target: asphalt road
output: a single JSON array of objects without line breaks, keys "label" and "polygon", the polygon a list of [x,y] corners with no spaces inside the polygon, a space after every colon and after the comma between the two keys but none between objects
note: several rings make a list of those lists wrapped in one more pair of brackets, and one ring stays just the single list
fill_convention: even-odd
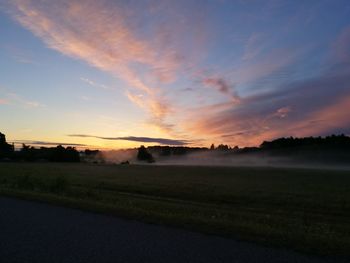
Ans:
[{"label": "asphalt road", "polygon": [[340,262],[339,260],[325,259],[303,255],[287,250],[267,248],[256,245],[223,238],[205,235],[162,226],[151,225],[123,219],[44,204],[0,197],[0,263],[29,262],[85,262],[182,262],[260,262],[278,263],[289,262],[307,263],[328,262]]}]

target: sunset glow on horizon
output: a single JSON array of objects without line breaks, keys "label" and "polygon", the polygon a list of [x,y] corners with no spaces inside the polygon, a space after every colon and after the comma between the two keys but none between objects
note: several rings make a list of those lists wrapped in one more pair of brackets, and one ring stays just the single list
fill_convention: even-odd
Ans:
[{"label": "sunset glow on horizon", "polygon": [[24,142],[36,145],[70,144],[84,148],[117,149],[159,144],[166,145],[208,146],[212,143],[245,146],[255,146],[266,140],[292,136],[323,136],[333,134],[350,134],[350,13],[350,2],[345,0],[303,1],[228,1],[222,0],[200,1],[96,1],[60,0],[56,1],[34,0],[0,0],[0,100],[1,132],[5,133],[8,141],[18,143]]}]

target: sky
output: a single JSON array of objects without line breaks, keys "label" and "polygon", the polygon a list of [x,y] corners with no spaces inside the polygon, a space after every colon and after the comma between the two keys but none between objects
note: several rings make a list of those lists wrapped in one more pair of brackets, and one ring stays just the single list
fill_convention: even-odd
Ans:
[{"label": "sky", "polygon": [[331,134],[350,134],[350,4],[349,0],[269,0],[263,1],[245,0],[161,0],[100,1],[54,0],[0,0],[0,132],[7,134],[7,141],[37,145],[71,144],[78,147],[109,149],[136,147],[140,145],[171,145],[208,146],[212,143],[245,146],[257,146],[263,141],[283,137],[325,136]]}]

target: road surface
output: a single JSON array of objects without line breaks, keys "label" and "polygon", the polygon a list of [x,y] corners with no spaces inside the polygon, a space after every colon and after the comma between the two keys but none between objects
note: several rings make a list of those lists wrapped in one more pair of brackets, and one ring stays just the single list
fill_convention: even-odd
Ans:
[{"label": "road surface", "polygon": [[276,262],[280,263],[289,262],[307,263],[330,262],[340,262],[335,260],[312,257],[281,249],[267,248],[253,244],[166,227],[147,224],[83,211],[27,201],[0,197],[0,263],[48,262],[52,263],[59,262],[143,262],[228,262],[232,263],[251,262]]}]

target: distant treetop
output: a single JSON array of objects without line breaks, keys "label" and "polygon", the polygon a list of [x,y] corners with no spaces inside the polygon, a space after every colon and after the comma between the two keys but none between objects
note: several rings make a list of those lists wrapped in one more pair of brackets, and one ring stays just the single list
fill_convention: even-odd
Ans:
[{"label": "distant treetop", "polygon": [[292,147],[307,146],[316,145],[314,146],[334,147],[341,148],[346,147],[350,147],[350,137],[340,134],[342,135],[333,135],[325,137],[312,137],[296,138],[292,137],[286,138],[281,138],[271,141],[264,141],[260,146],[260,148],[265,149],[288,148]]}]

